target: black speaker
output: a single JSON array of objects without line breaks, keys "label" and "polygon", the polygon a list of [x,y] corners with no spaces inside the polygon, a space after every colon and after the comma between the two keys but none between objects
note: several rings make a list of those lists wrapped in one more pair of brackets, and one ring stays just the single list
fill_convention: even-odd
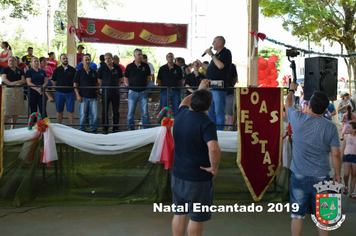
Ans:
[{"label": "black speaker", "polygon": [[334,58],[324,57],[316,57],[312,58],[305,58],[305,69],[304,92],[304,99],[309,100],[315,91],[321,91],[327,94],[331,101],[337,100],[337,86],[338,64],[338,59]]}]

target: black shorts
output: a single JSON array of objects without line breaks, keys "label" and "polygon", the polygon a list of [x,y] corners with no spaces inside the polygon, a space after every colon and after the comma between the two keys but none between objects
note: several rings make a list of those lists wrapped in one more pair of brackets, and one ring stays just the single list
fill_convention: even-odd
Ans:
[{"label": "black shorts", "polygon": [[171,187],[172,191],[173,203],[177,206],[183,206],[188,203],[188,212],[174,212],[175,215],[182,215],[190,213],[190,220],[197,222],[203,222],[211,219],[211,212],[207,211],[203,212],[199,206],[210,206],[213,204],[214,194],[214,183],[213,179],[207,181],[201,182],[197,182],[184,180],[177,178],[172,175]]}]

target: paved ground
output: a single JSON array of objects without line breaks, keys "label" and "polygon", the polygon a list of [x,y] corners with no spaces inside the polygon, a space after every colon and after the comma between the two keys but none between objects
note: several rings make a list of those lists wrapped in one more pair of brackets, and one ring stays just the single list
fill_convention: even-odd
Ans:
[{"label": "paved ground", "polygon": [[[101,235],[114,236],[120,235],[129,236],[161,236],[171,235],[171,225],[172,213],[154,213],[152,204],[124,204],[112,206],[86,206],[34,207],[0,208],[0,235],[5,236],[44,236],[48,235],[55,236],[59,235],[72,236],[97,236]],[[213,219],[204,224],[204,230],[203,235],[208,236],[227,236],[231,235],[242,236],[257,236],[266,235],[279,236],[290,235],[290,213],[285,209],[280,213],[267,213],[268,203],[255,203],[255,205],[261,205],[264,210],[260,213],[213,213]],[[330,235],[355,235],[356,211],[356,200],[352,199],[347,196],[342,196],[342,213],[346,215],[346,219],[339,229],[331,231]],[[303,235],[316,235],[316,227],[314,223],[308,215],[304,222]]]}]

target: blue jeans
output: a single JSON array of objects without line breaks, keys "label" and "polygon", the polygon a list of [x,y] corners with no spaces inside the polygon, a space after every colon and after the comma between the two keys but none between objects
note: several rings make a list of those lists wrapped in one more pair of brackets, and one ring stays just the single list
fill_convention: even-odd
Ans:
[{"label": "blue jeans", "polygon": [[341,124],[343,124],[342,119],[343,115],[347,112],[340,112],[338,113],[339,117],[339,120]]},{"label": "blue jeans", "polygon": [[320,177],[305,176],[292,172],[289,189],[290,191],[290,199],[291,209],[293,209],[292,204],[294,203],[298,204],[299,208],[298,211],[291,210],[291,218],[298,219],[304,219],[306,214],[308,211],[309,205],[313,207],[313,212],[315,215],[316,203],[316,196],[317,190],[313,185],[325,180],[330,180],[329,175]]},{"label": "blue jeans", "polygon": [[[172,103],[172,106],[174,115],[177,114],[179,106],[181,102],[181,94],[179,90],[172,90],[170,93],[170,99]],[[163,90],[165,91],[161,91],[160,96],[160,109],[162,109],[164,107],[168,106],[167,99],[167,90]]]},{"label": "blue jeans", "polygon": [[79,111],[80,127],[79,127],[81,131],[86,131],[86,125],[85,127],[88,111],[89,113],[89,117],[90,130],[92,131],[96,131],[97,129],[98,118],[97,113],[97,98],[82,98],[82,102],[80,103],[79,104]]},{"label": "blue jeans", "polygon": [[[148,125],[149,123],[148,108],[148,95],[147,91],[138,92],[131,90],[129,90],[128,97],[128,103],[127,128],[130,130],[134,130],[134,125],[133,127],[136,107],[137,102],[139,102],[141,110],[142,116],[142,121],[143,125]],[[148,126],[144,126],[144,128],[148,128]]]},{"label": "blue jeans", "polygon": [[218,130],[222,130],[224,129],[225,121],[225,111],[226,95],[226,91],[218,90],[211,90],[211,91],[213,95],[213,102],[208,113],[208,115],[216,125],[220,125],[215,128]]}]

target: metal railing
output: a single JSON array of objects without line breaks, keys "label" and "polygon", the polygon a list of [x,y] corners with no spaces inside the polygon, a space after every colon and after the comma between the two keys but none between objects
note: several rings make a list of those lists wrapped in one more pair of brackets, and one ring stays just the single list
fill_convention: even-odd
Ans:
[{"label": "metal railing", "polygon": [[[25,102],[27,99],[27,117],[19,116],[18,118],[19,120],[26,119],[26,122],[20,122],[12,123],[8,122],[4,125],[10,125],[14,124],[22,126],[27,125],[27,120],[31,113],[30,103],[31,95],[30,91],[31,87],[40,87],[42,94],[42,105],[43,103],[41,114],[46,114],[42,117],[46,117],[47,99],[46,92],[55,92],[55,89],[60,88],[74,89],[75,88],[102,89],[100,90],[118,89],[120,94],[122,93],[126,93],[128,98],[128,91],[131,89],[143,89],[147,91],[149,97],[154,94],[158,94],[158,98],[161,91],[167,90],[167,104],[170,104],[170,94],[173,89],[177,90],[178,88],[181,92],[181,99],[183,100],[187,93],[188,88],[194,90],[198,88],[198,86],[185,87],[185,86],[172,87],[164,86],[145,87],[135,86],[81,86],[77,87],[69,86],[51,86],[43,87],[39,85],[5,85],[8,87],[22,87],[23,89]],[[98,127],[127,127],[129,124],[112,124],[112,118],[108,115],[108,120],[107,124],[101,124],[97,124]],[[76,124],[66,124],[67,126],[71,126],[75,127],[84,126],[88,127],[91,125],[89,123],[85,124],[79,124],[79,122]],[[235,128],[236,124],[231,125],[223,124],[216,124],[216,126],[220,126],[231,127]],[[143,128],[144,124],[135,124],[133,125],[129,125],[139,128]],[[108,114],[108,105],[101,108],[104,109],[104,114]],[[153,127],[160,126],[160,124],[149,124],[144,126]],[[100,98],[107,100],[107,92],[100,93],[105,96]],[[56,120],[56,117],[48,117],[52,120]],[[79,120],[79,118],[74,117],[74,120]],[[69,119],[63,116],[63,120]],[[236,89],[235,87],[231,87],[232,89]],[[103,121],[103,117],[101,117],[101,121]],[[157,102],[159,103],[159,98]]]}]

